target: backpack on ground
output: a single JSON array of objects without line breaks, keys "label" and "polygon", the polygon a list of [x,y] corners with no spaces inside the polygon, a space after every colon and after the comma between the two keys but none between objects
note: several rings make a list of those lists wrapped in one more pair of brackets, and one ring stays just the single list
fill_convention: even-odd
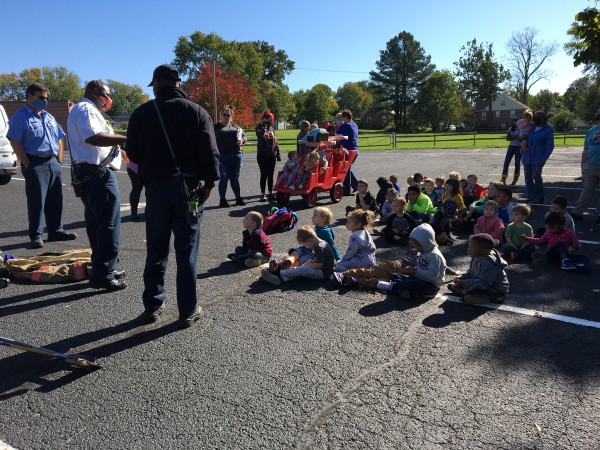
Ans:
[{"label": "backpack on ground", "polygon": [[286,207],[279,208],[273,207],[263,221],[263,230],[266,234],[270,234],[288,231],[293,228],[297,227],[298,221],[297,215],[290,209]]}]

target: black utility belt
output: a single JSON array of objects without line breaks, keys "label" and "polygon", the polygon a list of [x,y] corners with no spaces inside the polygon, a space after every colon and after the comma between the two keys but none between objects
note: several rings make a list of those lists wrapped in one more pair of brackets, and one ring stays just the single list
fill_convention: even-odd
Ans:
[{"label": "black utility belt", "polygon": [[[76,169],[85,169],[97,171],[102,170],[99,165],[95,164],[91,164],[84,162],[80,163],[76,163],[72,166]],[[115,169],[109,166],[105,166],[104,169],[115,170]]]},{"label": "black utility belt", "polygon": [[55,155],[49,156],[43,156],[39,155],[27,154],[28,159],[33,159],[41,161],[48,161],[56,157]]}]

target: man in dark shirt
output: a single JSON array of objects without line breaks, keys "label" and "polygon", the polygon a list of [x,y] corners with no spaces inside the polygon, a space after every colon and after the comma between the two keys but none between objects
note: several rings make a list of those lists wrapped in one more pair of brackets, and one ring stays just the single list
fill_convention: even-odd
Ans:
[{"label": "man in dark shirt", "polygon": [[[162,65],[155,68],[151,82],[156,100],[145,103],[135,110],[129,121],[126,149],[129,159],[138,165],[140,178],[146,189],[146,229],[147,253],[144,275],[145,288],[142,296],[145,310],[143,316],[145,323],[156,322],[164,307],[166,296],[164,281],[168,258],[171,234],[173,232],[177,266],[177,300],[179,312],[179,325],[183,328],[191,327],[200,317],[201,307],[198,303],[196,289],[199,236],[203,213],[203,205],[219,177],[219,154],[216,144],[212,120],[204,109],[191,101],[179,87],[180,78],[176,69],[169,65]],[[197,193],[199,207],[195,217],[191,217],[187,206],[193,196],[184,194],[186,188]]]}]

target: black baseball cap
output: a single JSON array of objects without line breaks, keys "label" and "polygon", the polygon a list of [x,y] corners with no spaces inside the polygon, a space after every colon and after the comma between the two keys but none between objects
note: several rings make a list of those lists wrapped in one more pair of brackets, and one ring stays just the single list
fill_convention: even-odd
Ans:
[{"label": "black baseball cap", "polygon": [[148,87],[153,86],[154,81],[157,80],[162,79],[176,81],[181,81],[178,72],[174,66],[168,64],[164,64],[157,67],[154,71],[152,80],[148,86]]}]

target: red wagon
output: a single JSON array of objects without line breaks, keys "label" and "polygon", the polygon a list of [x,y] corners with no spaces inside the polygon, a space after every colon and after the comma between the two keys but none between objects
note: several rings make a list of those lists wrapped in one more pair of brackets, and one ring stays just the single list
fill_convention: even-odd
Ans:
[{"label": "red wagon", "polygon": [[[289,201],[291,195],[300,195],[305,201],[309,208],[316,205],[319,192],[329,191],[331,200],[334,204],[340,202],[343,196],[343,182],[350,167],[357,155],[357,150],[342,151],[343,158],[337,162],[333,156],[333,148],[336,146],[338,137],[332,136],[330,140],[322,142],[308,143],[315,147],[319,147],[324,152],[329,163],[327,167],[322,174],[319,167],[316,168],[302,189],[292,189],[285,187],[275,187],[277,203],[281,206],[285,206]],[[282,174],[279,171],[277,178]]]}]

